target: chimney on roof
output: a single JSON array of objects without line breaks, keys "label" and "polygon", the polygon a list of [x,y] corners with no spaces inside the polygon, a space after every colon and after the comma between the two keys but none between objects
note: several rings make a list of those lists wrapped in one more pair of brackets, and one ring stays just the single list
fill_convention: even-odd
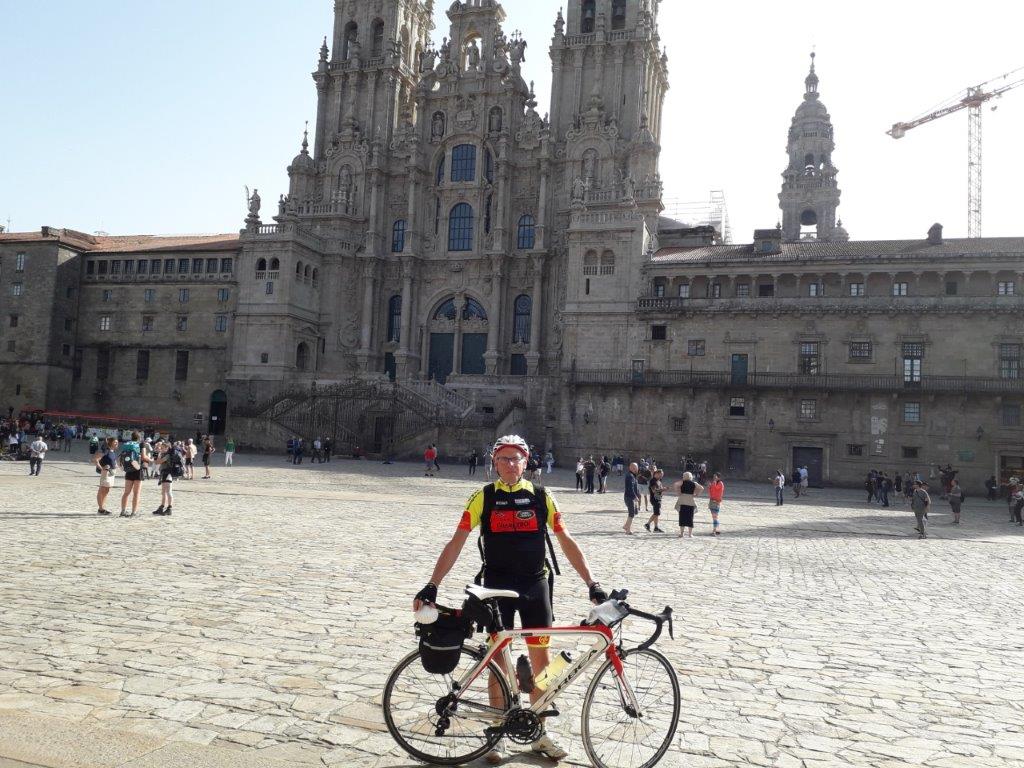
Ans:
[{"label": "chimney on roof", "polygon": [[779,227],[771,229],[759,229],[754,231],[754,247],[756,252],[760,254],[776,254],[781,252],[782,238],[782,231]]},{"label": "chimney on roof", "polygon": [[942,231],[943,233],[943,226],[939,223],[934,223],[928,231],[927,242],[932,245],[941,245],[943,242]]}]

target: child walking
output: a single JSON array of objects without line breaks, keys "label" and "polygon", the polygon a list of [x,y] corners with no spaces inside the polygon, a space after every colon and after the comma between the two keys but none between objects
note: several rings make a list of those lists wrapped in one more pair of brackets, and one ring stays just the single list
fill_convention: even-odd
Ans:
[{"label": "child walking", "polygon": [[665,486],[662,481],[665,473],[660,469],[656,469],[649,483],[649,495],[652,512],[651,516],[644,526],[648,532],[652,531],[652,523],[653,525],[653,532],[660,533],[665,533],[658,525],[660,519],[662,499]]}]

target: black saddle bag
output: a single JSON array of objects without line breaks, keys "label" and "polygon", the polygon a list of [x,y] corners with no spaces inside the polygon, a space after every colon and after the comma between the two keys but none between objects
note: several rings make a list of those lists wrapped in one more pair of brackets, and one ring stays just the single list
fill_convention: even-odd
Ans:
[{"label": "black saddle bag", "polygon": [[450,674],[458,665],[464,640],[472,637],[473,631],[472,622],[457,614],[442,614],[438,616],[437,621],[429,625],[417,624],[416,629],[419,640],[420,659],[425,671],[431,674],[444,675]]}]

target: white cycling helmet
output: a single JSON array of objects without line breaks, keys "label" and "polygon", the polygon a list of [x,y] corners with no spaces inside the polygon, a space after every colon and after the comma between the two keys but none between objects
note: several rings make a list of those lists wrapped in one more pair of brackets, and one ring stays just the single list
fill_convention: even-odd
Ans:
[{"label": "white cycling helmet", "polygon": [[493,447],[493,454],[497,454],[500,449],[506,447],[512,447],[520,451],[524,456],[529,457],[530,453],[529,447],[525,441],[518,435],[506,435],[497,440]]}]

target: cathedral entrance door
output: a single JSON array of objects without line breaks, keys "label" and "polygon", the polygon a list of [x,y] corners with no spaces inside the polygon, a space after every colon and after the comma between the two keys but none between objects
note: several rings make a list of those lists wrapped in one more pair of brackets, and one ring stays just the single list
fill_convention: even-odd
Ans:
[{"label": "cathedral entrance door", "polygon": [[216,390],[211,397],[209,408],[209,412],[208,433],[212,435],[222,435],[225,433],[227,412],[227,398],[226,393],[222,390]]},{"label": "cathedral entrance door", "polygon": [[439,383],[444,384],[447,378],[453,372],[454,354],[454,333],[432,333],[430,339],[430,351],[428,372],[429,376]]},{"label": "cathedral entrance door", "polygon": [[462,339],[461,367],[459,371],[463,374],[482,375],[486,372],[484,358],[487,345],[487,334],[464,333]]}]

